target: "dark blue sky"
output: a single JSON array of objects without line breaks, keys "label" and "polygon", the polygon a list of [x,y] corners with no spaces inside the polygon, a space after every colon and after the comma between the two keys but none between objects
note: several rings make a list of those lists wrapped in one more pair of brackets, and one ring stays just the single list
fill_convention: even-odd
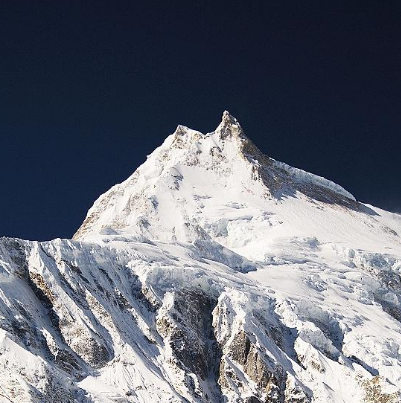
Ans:
[{"label": "dark blue sky", "polygon": [[338,182],[359,199],[395,211],[401,211],[401,93],[401,1],[196,1],[74,1],[43,1],[6,1],[0,13],[0,120],[1,162],[0,235],[43,240],[58,237],[71,237],[95,199],[112,185],[126,179],[179,123],[205,132],[215,129],[225,108],[238,118],[248,135],[267,155]]}]

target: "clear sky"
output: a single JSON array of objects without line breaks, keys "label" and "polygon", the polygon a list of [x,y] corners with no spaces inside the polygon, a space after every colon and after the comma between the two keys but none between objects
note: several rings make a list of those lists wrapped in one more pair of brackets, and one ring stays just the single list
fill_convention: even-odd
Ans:
[{"label": "clear sky", "polygon": [[0,186],[0,235],[42,240],[72,236],[95,199],[114,184],[127,178],[179,123],[206,132],[216,127],[225,108],[239,120],[248,136],[269,156],[328,178],[342,185],[360,200],[394,211],[401,211],[401,1],[267,1],[53,1],[5,1],[0,12]]}]

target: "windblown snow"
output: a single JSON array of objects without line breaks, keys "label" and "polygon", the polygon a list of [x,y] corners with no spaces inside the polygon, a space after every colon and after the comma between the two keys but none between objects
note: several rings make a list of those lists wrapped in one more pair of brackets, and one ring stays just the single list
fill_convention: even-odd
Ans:
[{"label": "windblown snow", "polygon": [[206,134],[181,126],[125,181],[113,187],[96,201],[72,240],[57,239],[49,242],[34,242],[11,238],[0,238],[0,402],[40,402],[127,403],[131,402],[252,403],[268,402],[283,403],[398,403],[401,399],[401,216],[359,202],[347,191],[335,183],[267,157],[246,136],[236,119],[224,111],[222,121],[214,132]]}]

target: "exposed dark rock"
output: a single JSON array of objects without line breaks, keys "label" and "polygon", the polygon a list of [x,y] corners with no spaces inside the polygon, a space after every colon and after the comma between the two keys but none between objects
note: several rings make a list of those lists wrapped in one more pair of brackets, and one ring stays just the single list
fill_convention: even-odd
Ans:
[{"label": "exposed dark rock", "polygon": [[27,279],[28,275],[28,266],[26,258],[26,245],[23,245],[22,241],[16,238],[2,237],[0,240],[1,242],[7,250],[9,254],[11,261],[16,265],[15,275],[22,279]]},{"label": "exposed dark rock", "polygon": [[[218,396],[219,388],[217,383],[218,371],[221,354],[219,347],[214,337],[212,326],[212,311],[216,302],[202,291],[195,289],[186,289],[178,291],[174,295],[174,304],[172,309],[167,314],[159,317],[156,323],[158,332],[171,347],[179,367],[198,376],[203,381],[207,379],[211,382],[215,382],[215,390]],[[188,379],[187,386],[196,394],[201,394],[205,399],[204,392],[195,390],[195,386],[192,380]]]},{"label": "exposed dark rock", "polygon": [[[251,380],[255,382],[260,393],[260,397],[253,397],[259,401],[277,403],[281,403],[284,399],[286,375],[282,368],[270,360],[256,345],[252,343],[249,337],[244,331],[240,331],[236,336],[228,347],[227,353],[230,358],[242,366],[244,372]],[[235,387],[242,388],[242,383],[230,368],[226,361],[222,361],[220,368],[220,375],[219,382],[223,388],[231,389],[231,382],[234,382]]]}]

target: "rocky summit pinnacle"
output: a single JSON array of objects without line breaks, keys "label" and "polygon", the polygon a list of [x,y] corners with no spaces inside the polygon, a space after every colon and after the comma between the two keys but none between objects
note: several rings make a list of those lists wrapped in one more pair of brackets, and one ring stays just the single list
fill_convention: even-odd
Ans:
[{"label": "rocky summit pinnacle", "polygon": [[236,118],[233,117],[228,111],[224,111],[222,116],[222,120],[220,124],[216,130],[220,132],[220,136],[223,140],[226,137],[234,134],[240,137],[244,135],[243,131],[241,127]]},{"label": "rocky summit pinnacle", "polygon": [[129,178],[113,187],[95,201],[73,239],[39,242],[0,237],[0,402],[27,403],[223,403],[400,403],[401,394],[401,216],[359,202],[347,191],[333,182],[290,166],[263,154],[245,134],[237,120],[226,111],[216,130],[206,134],[180,125]]},{"label": "rocky summit pinnacle", "polygon": [[234,116],[231,115],[229,111],[225,110],[222,115],[220,126],[238,125],[239,127],[239,124],[237,120]]}]

